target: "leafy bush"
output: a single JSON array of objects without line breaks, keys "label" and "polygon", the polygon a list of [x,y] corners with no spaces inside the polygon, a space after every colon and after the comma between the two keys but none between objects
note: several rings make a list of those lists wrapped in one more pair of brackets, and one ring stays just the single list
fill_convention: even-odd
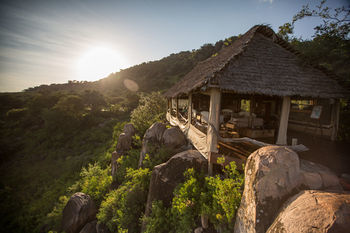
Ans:
[{"label": "leafy bush", "polygon": [[[66,139],[66,136],[65,135],[73,132],[77,130],[80,127],[81,123],[81,118],[78,118],[73,116],[69,114],[65,114],[64,112],[50,109],[44,109],[41,114],[41,118],[44,122],[44,129],[45,129],[47,133],[47,137],[52,138],[53,138],[59,134],[65,134],[64,136]],[[52,134],[52,133],[54,131],[58,133]]]},{"label": "leafy bush", "polygon": [[107,103],[104,96],[99,92],[95,90],[85,90],[82,95],[82,98],[85,105],[89,109],[94,113],[95,113],[101,110],[102,108],[107,106]]},{"label": "leafy bush", "polygon": [[[202,174],[196,174],[193,169],[188,169],[184,174],[186,180],[175,189],[171,208],[167,209],[159,202],[152,203],[152,212],[150,217],[145,218],[146,224],[146,233],[153,233],[178,232],[191,232],[199,222],[200,216],[204,215],[208,217],[210,223],[220,232],[232,232],[234,227],[234,221],[235,215],[240,203],[244,177],[236,169],[236,164],[232,162],[224,168],[224,172],[225,178],[222,178],[218,175],[211,177],[206,177]],[[161,224],[166,224],[165,226]]]},{"label": "leafy bush", "polygon": [[146,203],[151,172],[147,169],[139,169],[135,170],[128,167],[126,174],[126,178],[124,183],[118,187],[118,189],[110,192],[102,203],[97,216],[98,221],[105,224],[113,232],[119,232],[127,230],[131,233],[136,232],[140,232],[141,223],[140,218],[144,212]]},{"label": "leafy bush", "polygon": [[126,155],[122,155],[121,157],[117,159],[117,164],[118,168],[117,170],[116,177],[113,177],[114,180],[119,184],[123,183],[125,181],[127,174],[127,172],[129,168],[133,169],[137,169],[139,160],[140,150],[138,149],[130,149]]},{"label": "leafy bush", "polygon": [[53,108],[53,109],[61,112],[65,114],[73,117],[76,118],[80,117],[84,110],[84,106],[83,101],[81,97],[77,95],[64,95],[66,96],[62,96],[57,103]]},{"label": "leafy bush", "polygon": [[13,121],[17,120],[21,120],[20,119],[25,117],[28,113],[28,108],[14,108],[16,109],[12,109],[7,112],[6,115],[8,119]]},{"label": "leafy bush", "polygon": [[196,225],[196,220],[200,214],[200,196],[203,189],[203,178],[196,176],[194,169],[190,167],[184,174],[186,181],[182,184],[177,187],[174,192],[174,197],[172,201],[172,207],[171,212],[176,223],[179,223],[174,225],[175,232],[180,232],[184,233],[191,232]]},{"label": "leafy bush", "polygon": [[114,151],[116,147],[117,142],[119,135],[123,132],[124,126],[128,123],[126,122],[117,122],[113,128],[113,141],[114,143],[111,148],[111,151]]},{"label": "leafy bush", "polygon": [[164,97],[158,92],[153,92],[150,94],[145,94],[140,97],[139,104],[131,113],[131,122],[142,136],[145,132],[154,122],[165,120],[166,106],[166,101]]},{"label": "leafy bush", "polygon": [[156,233],[154,232],[161,233],[167,233],[172,231],[172,220],[171,209],[168,209],[164,207],[162,201],[154,201],[152,204],[152,211],[150,217],[146,217],[142,220],[147,223],[144,233]]},{"label": "leafy bush", "polygon": [[205,191],[201,195],[201,201],[202,205],[201,213],[206,215],[209,217],[209,221],[214,225],[216,229],[220,229],[220,232],[231,232],[233,231],[235,216],[237,210],[240,204],[243,184],[244,180],[243,174],[241,174],[236,170],[236,166],[235,162],[232,162],[224,168],[225,179],[221,179],[219,175],[212,177],[205,177]]},{"label": "leafy bush", "polygon": [[104,169],[102,169],[98,163],[93,164],[95,165],[89,164],[87,169],[83,167],[80,175],[81,177],[80,183],[81,189],[82,192],[87,194],[91,196],[91,197],[97,204],[100,203],[109,190],[109,188],[112,182],[112,178],[110,174],[110,170],[111,170],[109,166]]},{"label": "leafy bush", "polygon": [[173,150],[172,150],[167,147],[163,145],[159,147],[153,146],[151,146],[148,153],[146,155],[142,165],[144,168],[148,168],[151,170],[153,170],[154,166],[158,165],[165,162],[170,159],[173,154]]},{"label": "leafy bush", "polygon": [[118,167],[116,175],[116,176],[112,178],[119,184],[123,183],[125,179],[127,171],[128,168],[137,169],[138,165],[139,158],[141,145],[141,140],[139,136],[135,135],[132,142],[133,147],[126,153],[119,158],[117,160],[117,165]]},{"label": "leafy bush", "polygon": [[67,203],[69,199],[69,197],[65,196],[60,196],[58,202],[57,201],[53,209],[50,213],[47,214],[46,224],[49,225],[55,229],[59,229],[60,227],[62,216],[63,210]]}]

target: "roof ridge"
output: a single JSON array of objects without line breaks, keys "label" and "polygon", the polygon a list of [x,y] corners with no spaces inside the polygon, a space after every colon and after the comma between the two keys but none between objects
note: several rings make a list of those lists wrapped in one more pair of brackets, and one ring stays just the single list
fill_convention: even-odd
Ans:
[{"label": "roof ridge", "polygon": [[[260,25],[256,25],[254,26],[244,34],[240,37],[248,36],[248,40],[247,38],[246,42],[242,43],[244,45],[238,49],[240,49],[241,50],[237,53],[235,53],[230,56],[218,70],[214,71],[212,75],[211,76],[209,81],[211,81],[211,79],[215,78],[216,74],[222,71],[223,70],[230,64],[231,60],[237,57],[245,52],[245,51],[252,39],[255,35]],[[233,43],[227,47],[231,47],[233,48],[235,47],[235,43]]]}]

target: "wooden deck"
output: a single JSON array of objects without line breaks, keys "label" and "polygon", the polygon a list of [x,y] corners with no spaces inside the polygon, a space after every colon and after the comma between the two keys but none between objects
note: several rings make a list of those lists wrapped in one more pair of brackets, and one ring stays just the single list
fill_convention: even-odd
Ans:
[{"label": "wooden deck", "polygon": [[[293,138],[298,138],[298,144],[303,144],[310,150],[301,152],[297,152],[300,158],[308,160],[325,165],[338,174],[345,173],[350,174],[350,144],[338,142],[334,142],[324,138],[305,133],[288,130],[287,139],[288,144],[290,145]],[[243,163],[245,163],[248,156],[256,150],[268,144],[274,144],[275,138],[270,138],[264,138],[259,141],[254,141],[253,139],[245,138],[236,138],[240,141],[228,141],[223,138],[220,139],[218,144],[219,152],[215,154],[212,160],[213,164],[217,162],[217,158],[224,156],[226,164],[232,161],[235,161],[239,169]],[[177,119],[167,114],[168,121],[173,125],[178,125],[195,148],[201,152],[205,158],[208,158],[208,153],[206,139],[206,135],[194,126],[189,124],[183,124]]]},{"label": "wooden deck", "polygon": [[337,174],[347,173],[350,174],[350,144],[345,142],[331,141],[323,137],[313,135],[294,131],[288,129],[288,143],[291,143],[292,138],[297,138],[299,143],[306,145],[309,149],[309,151],[301,152],[297,152],[300,158],[315,162],[326,166],[332,170]]},{"label": "wooden deck", "polygon": [[[298,142],[306,146],[310,150],[306,151],[298,152],[299,158],[311,161],[317,163],[321,164],[329,168],[338,175],[345,173],[350,174],[350,144],[343,142],[331,141],[325,138],[316,136],[309,134],[288,130],[288,144],[291,144],[292,138],[297,138]],[[220,148],[218,157],[224,155],[227,161],[235,161],[238,165],[245,162],[248,156],[256,150],[262,147],[248,142],[226,143],[220,142],[219,144]],[[272,144],[274,138],[268,138],[263,141]]]}]

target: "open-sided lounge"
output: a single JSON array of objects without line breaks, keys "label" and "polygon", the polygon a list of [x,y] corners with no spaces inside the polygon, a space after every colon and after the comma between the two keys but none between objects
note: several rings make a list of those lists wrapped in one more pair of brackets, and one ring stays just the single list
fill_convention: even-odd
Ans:
[{"label": "open-sided lounge", "polygon": [[222,48],[219,53],[200,63],[181,80],[165,93],[168,100],[168,109],[167,118],[170,123],[181,128],[195,147],[211,162],[215,163],[218,154],[224,154],[224,149],[229,149],[239,159],[244,160],[244,155],[254,149],[267,144],[290,145],[296,150],[305,150],[303,146],[297,145],[297,140],[287,141],[287,130],[326,137],[332,140],[336,139],[339,122],[339,100],[346,96],[346,92],[337,82],[335,77],[311,65],[303,64],[300,54],[287,42],[278,37],[268,26],[257,25],[238,38],[229,46]]}]

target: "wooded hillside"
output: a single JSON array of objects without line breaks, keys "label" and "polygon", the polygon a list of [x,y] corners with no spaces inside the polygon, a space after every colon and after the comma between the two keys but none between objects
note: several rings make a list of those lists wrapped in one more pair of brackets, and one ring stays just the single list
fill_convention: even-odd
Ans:
[{"label": "wooded hillside", "polygon": [[[237,37],[232,37],[214,44],[206,44],[197,50],[178,52],[160,60],[140,64],[110,75],[96,82],[85,82],[71,81],[65,84],[53,84],[30,88],[22,92],[16,93],[0,93],[0,197],[1,227],[4,232],[44,232],[54,227],[57,222],[57,209],[65,200],[57,200],[63,195],[79,180],[79,176],[83,178],[87,175],[86,169],[81,171],[82,167],[92,167],[90,172],[103,175],[107,168],[113,150],[115,146],[115,138],[112,140],[113,126],[117,125],[115,131],[120,130],[122,122],[130,120],[130,113],[138,106],[141,94],[156,91],[164,92],[194,67],[198,63],[215,54],[224,46],[230,45]],[[322,34],[317,36],[312,40],[291,39],[290,42],[305,56],[301,60],[324,68],[336,74],[341,84],[347,87],[350,82],[350,43],[349,38]],[[349,140],[349,114],[348,105],[343,100],[340,139]],[[140,89],[136,92],[127,89],[124,84],[125,79],[134,81]]]}]

